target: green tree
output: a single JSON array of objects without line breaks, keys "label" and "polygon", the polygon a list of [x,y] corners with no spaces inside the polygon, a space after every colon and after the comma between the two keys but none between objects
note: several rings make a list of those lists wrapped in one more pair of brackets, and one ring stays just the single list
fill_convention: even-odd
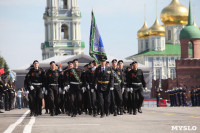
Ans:
[{"label": "green tree", "polygon": [[10,74],[8,65],[7,64],[6,60],[2,57],[0,55],[0,69],[3,68],[4,68],[5,73],[0,76],[3,78],[9,75]]}]

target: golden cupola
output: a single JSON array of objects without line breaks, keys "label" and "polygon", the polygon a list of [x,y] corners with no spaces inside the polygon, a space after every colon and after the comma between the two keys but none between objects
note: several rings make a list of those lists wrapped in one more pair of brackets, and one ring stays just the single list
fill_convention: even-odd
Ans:
[{"label": "golden cupola", "polygon": [[156,19],[156,20],[154,24],[149,28],[149,36],[165,36],[165,27],[160,24],[157,18]]},{"label": "golden cupola", "polygon": [[148,37],[148,27],[146,21],[145,21],[143,26],[137,33],[138,38],[144,38]]},{"label": "golden cupola", "polygon": [[161,14],[160,18],[161,16],[161,21],[166,25],[186,25],[188,22],[188,8],[182,5],[179,1],[180,0],[172,0],[172,1],[169,6],[166,7],[162,10]]}]

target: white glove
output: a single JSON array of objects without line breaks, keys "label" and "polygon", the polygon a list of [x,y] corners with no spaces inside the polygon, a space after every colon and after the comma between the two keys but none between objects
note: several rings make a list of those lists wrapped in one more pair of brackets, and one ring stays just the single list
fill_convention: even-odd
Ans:
[{"label": "white glove", "polygon": [[62,91],[61,87],[59,87],[59,88],[59,92],[61,95]]},{"label": "white glove", "polygon": [[123,87],[122,90],[122,94],[123,94],[125,89]]},{"label": "white glove", "polygon": [[90,89],[90,85],[88,85],[87,88]]},{"label": "white glove", "polygon": [[97,85],[95,85],[95,89],[97,89]]},{"label": "white glove", "polygon": [[91,89],[92,94],[94,91],[94,89]]},{"label": "white glove", "polygon": [[64,91],[63,89],[62,94],[65,94],[65,90]]},{"label": "white glove", "polygon": [[111,91],[115,89],[113,88],[112,86],[110,89]]},{"label": "white glove", "polygon": [[45,95],[49,94],[48,93],[47,89],[46,91],[45,89]]},{"label": "white glove", "polygon": [[83,94],[86,90],[86,87],[82,87]]},{"label": "white glove", "polygon": [[145,87],[144,90],[146,93],[148,91],[147,87]]},{"label": "white glove", "polygon": [[132,93],[133,92],[133,88],[130,88],[130,92]]},{"label": "white glove", "polygon": [[46,88],[44,86],[43,88],[43,92],[45,92]]},{"label": "white glove", "polygon": [[31,88],[29,89],[34,90],[34,87],[32,86],[29,87]]},{"label": "white glove", "polygon": [[67,86],[66,87],[65,85],[64,90],[68,91],[70,87],[70,85]]},{"label": "white glove", "polygon": [[29,94],[29,91],[27,91],[27,94]]},{"label": "white glove", "polygon": [[127,92],[130,92],[130,88],[126,88]]}]

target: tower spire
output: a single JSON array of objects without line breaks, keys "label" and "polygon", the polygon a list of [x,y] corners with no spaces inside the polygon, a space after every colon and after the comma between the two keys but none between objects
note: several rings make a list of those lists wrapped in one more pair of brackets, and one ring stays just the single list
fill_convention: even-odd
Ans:
[{"label": "tower spire", "polygon": [[193,25],[192,13],[191,8],[191,0],[189,2],[189,10],[188,21],[188,25]]}]

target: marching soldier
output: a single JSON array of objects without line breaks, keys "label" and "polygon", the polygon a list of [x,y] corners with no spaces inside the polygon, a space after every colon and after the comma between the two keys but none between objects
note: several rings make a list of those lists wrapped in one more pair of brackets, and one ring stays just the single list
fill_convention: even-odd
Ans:
[{"label": "marching soldier", "polygon": [[30,90],[29,92],[30,96],[29,97],[32,103],[31,104],[32,108],[31,106],[31,111],[30,115],[31,117],[34,113],[35,116],[40,115],[41,115],[42,107],[42,97],[43,99],[42,88],[46,85],[44,84],[45,80],[45,73],[43,69],[39,67],[39,63],[36,59],[33,63],[33,68],[30,69],[27,76],[27,86],[28,86]]},{"label": "marching soldier", "polygon": [[138,112],[141,113],[142,113],[141,107],[144,99],[143,92],[143,88],[147,89],[146,87],[146,83],[144,79],[143,73],[141,69],[138,69],[138,64],[135,60],[132,64],[133,69],[129,72],[128,81],[129,86],[131,91],[133,92],[132,95],[132,101],[133,115],[136,115],[137,113],[136,109],[138,109]]},{"label": "marching soldier", "polygon": [[68,70],[66,71],[65,76],[68,77],[66,81],[67,81],[67,87],[66,85],[65,90],[68,90],[69,87],[70,100],[72,101],[70,101],[71,105],[72,115],[71,117],[76,117],[77,113],[77,110],[80,116],[82,113],[82,92],[84,88],[82,90],[81,87],[82,83],[81,78],[82,70],[78,68],[78,59],[74,59],[73,61],[73,64],[71,64],[72,62],[70,62],[69,66],[70,65],[74,66],[72,67]]},{"label": "marching soldier", "polygon": [[97,84],[97,91],[100,107],[101,114],[101,118],[103,118],[105,116],[105,112],[108,117],[109,113],[110,99],[110,90],[113,90],[114,88],[114,80],[112,70],[111,68],[106,66],[106,62],[107,58],[106,56],[101,56],[99,60],[100,62],[100,66],[96,68],[94,76],[94,79],[93,86],[96,86]]},{"label": "marching soldier", "polygon": [[93,112],[93,116],[96,117],[97,115],[97,103],[96,94],[96,90],[95,86],[93,86],[94,75],[96,68],[94,65],[95,61],[93,61],[89,63],[89,68],[87,72],[86,70],[86,85],[90,94],[90,98],[89,98],[91,101],[91,105],[90,105]]},{"label": "marching soldier", "polygon": [[187,87],[184,88],[181,88],[182,94],[182,100],[183,106],[187,106],[186,100],[187,94],[186,93],[187,89],[186,91]]},{"label": "marching soldier", "polygon": [[1,111],[2,105],[3,107],[2,102],[2,97],[4,93],[5,86],[2,80],[1,81],[1,76],[0,79],[0,113],[5,113]]},{"label": "marching soldier", "polygon": [[162,88],[161,90],[158,86],[156,89],[156,95],[157,103],[157,107],[160,107],[159,102],[161,93],[160,95],[161,91],[162,93]]},{"label": "marching soldier", "polygon": [[180,99],[182,99],[181,95],[182,97],[182,92],[180,88],[177,88],[177,94],[178,102],[179,104],[177,105],[181,106],[182,104],[182,100]]},{"label": "marching soldier", "polygon": [[[123,115],[122,105],[123,101],[122,96],[122,92],[124,89],[124,79],[121,69],[120,70],[117,66],[117,60],[115,59],[113,60],[112,61],[112,69],[114,80],[114,90],[111,90],[111,98],[114,108],[114,116],[117,116],[118,112],[119,112],[121,112],[118,114]],[[118,108],[120,110],[118,111]]]},{"label": "marching soldier", "polygon": [[58,95],[59,84],[59,79],[60,73],[58,69],[56,69],[56,66],[55,61],[51,61],[50,64],[50,69],[47,71],[46,76],[46,86],[48,94],[49,100],[48,99],[49,103],[50,114],[51,116],[58,115],[59,113],[58,99],[59,93]]}]

